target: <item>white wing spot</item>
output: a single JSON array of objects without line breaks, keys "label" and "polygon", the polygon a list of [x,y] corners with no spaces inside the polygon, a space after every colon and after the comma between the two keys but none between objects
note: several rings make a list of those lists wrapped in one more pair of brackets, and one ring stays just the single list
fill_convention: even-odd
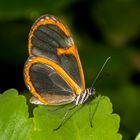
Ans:
[{"label": "white wing spot", "polygon": [[74,43],[73,39],[70,37],[70,39],[69,37],[67,41],[69,46],[73,45]]},{"label": "white wing spot", "polygon": [[33,60],[31,59],[27,60],[31,62]]},{"label": "white wing spot", "polygon": [[41,19],[39,20],[43,22],[44,20],[45,19]]},{"label": "white wing spot", "polygon": [[49,19],[50,19],[48,16],[44,18]]},{"label": "white wing spot", "polygon": [[27,85],[27,88],[30,90],[31,89],[29,85]]},{"label": "white wing spot", "polygon": [[26,74],[24,72],[24,76],[26,79]]},{"label": "white wing spot", "polygon": [[25,66],[26,67],[28,67],[27,63]]},{"label": "white wing spot", "polygon": [[55,21],[56,21],[56,18],[54,17],[51,18]]}]

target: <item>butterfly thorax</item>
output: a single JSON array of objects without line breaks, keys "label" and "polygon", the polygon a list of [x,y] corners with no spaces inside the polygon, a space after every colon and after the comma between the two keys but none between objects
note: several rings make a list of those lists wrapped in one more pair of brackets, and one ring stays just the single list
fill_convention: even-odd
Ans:
[{"label": "butterfly thorax", "polygon": [[75,98],[75,105],[79,105],[82,104],[87,101],[88,97],[95,94],[95,88],[88,88],[86,89],[79,95]]}]

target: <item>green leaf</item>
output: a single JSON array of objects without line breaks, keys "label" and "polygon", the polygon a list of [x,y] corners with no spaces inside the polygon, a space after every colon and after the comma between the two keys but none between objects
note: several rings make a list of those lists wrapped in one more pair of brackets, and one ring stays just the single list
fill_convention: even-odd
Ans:
[{"label": "green leaf", "polygon": [[[53,129],[57,127],[61,121],[64,115],[64,109],[59,110],[54,112],[48,112],[45,106],[40,106],[34,109],[34,118],[33,120],[34,124],[34,130],[32,136],[31,134],[31,138],[34,140],[42,139],[41,140],[51,139],[55,139],[60,140],[65,139],[69,140],[73,139],[78,140],[92,140],[90,139],[99,140],[103,140],[101,139],[108,140],[121,140],[122,136],[118,133],[120,119],[118,115],[116,114],[112,114],[112,105],[107,97],[97,97],[96,99],[92,101],[90,105],[85,105],[80,109],[76,110],[76,111],[69,120],[67,120],[65,124],[59,129],[57,131],[53,131]],[[92,107],[92,111],[95,111],[96,106],[97,108],[97,109],[93,118],[93,128],[90,127],[89,120],[89,106]],[[98,107],[97,106],[98,103]]]},{"label": "green leaf", "polygon": [[140,133],[138,133],[137,138],[136,136],[135,140],[140,140]]},{"label": "green leaf", "polygon": [[[0,97],[0,139],[3,140],[44,140],[49,139],[53,140],[54,139],[61,140],[65,139],[70,140],[72,139],[77,140],[92,140],[90,139],[99,140],[121,140],[122,136],[118,132],[120,119],[117,114],[112,114],[112,105],[107,97],[100,96],[96,98],[88,104],[82,105],[77,107],[71,111],[71,117],[67,120],[65,122],[57,131],[52,130],[58,127],[65,113],[72,104],[66,106],[56,111],[47,111],[47,109],[54,109],[54,107],[44,106],[39,106],[34,109],[34,118],[29,118],[28,108],[26,102],[25,97],[18,94],[17,90],[12,89],[3,93]],[[89,119],[89,108],[91,109],[90,112],[92,115],[95,111],[92,121],[93,125],[92,129],[90,126]]]},{"label": "green leaf", "polygon": [[29,117],[28,110],[28,106],[27,108],[25,97],[21,95],[18,95],[18,92],[15,90],[13,89],[5,91],[3,94],[0,95],[0,140],[27,140],[29,139],[29,135],[32,127],[32,120],[27,117]]}]

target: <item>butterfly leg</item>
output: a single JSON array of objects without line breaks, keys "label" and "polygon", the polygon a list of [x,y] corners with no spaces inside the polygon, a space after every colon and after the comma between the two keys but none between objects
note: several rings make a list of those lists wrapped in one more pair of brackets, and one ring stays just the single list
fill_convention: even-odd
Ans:
[{"label": "butterfly leg", "polygon": [[96,104],[94,111],[92,113],[91,104],[89,104],[89,120],[91,128],[93,127],[93,125],[92,121],[95,114],[99,105],[100,99],[101,101],[101,96],[99,96],[99,98]]},{"label": "butterfly leg", "polygon": [[52,130],[57,131],[62,125],[63,127],[63,124],[70,118],[66,119],[66,118],[68,115],[77,105],[73,105],[75,106],[70,107],[66,112],[64,116],[61,121],[61,122],[58,126],[58,127]]}]

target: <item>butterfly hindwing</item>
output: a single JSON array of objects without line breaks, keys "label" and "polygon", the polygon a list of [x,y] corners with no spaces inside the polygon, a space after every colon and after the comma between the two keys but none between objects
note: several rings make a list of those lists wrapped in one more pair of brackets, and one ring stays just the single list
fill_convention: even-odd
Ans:
[{"label": "butterfly hindwing", "polygon": [[24,72],[25,70],[25,74],[24,77],[30,91],[33,93],[36,98],[42,101],[42,103],[46,104],[53,105],[65,104],[71,102],[75,99],[75,95],[73,90],[71,87],[60,74],[49,65],[42,62],[37,58],[35,57],[29,57],[25,65]]}]

